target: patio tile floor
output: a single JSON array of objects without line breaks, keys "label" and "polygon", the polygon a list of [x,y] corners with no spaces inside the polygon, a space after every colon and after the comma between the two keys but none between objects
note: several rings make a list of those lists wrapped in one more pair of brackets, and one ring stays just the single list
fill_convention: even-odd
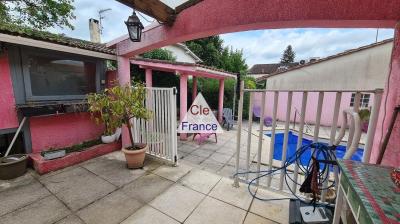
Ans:
[{"label": "patio tile floor", "polygon": [[104,180],[95,174],[81,167],[77,167],[77,168],[44,178],[41,182],[45,185],[47,189],[51,192],[58,198],[64,202],[68,207],[75,211],[80,209],[114,191],[117,187]]},{"label": "patio tile floor", "polygon": [[152,201],[150,203],[151,206],[168,215],[174,218],[180,222],[184,222],[185,220],[193,211],[206,195],[200,193],[178,184],[174,185]]},{"label": "patio tile floor", "polygon": [[[200,145],[192,141],[179,142],[178,152],[184,152],[183,157],[176,168],[147,157],[144,168],[140,170],[128,170],[125,166],[123,153],[119,152],[111,153],[71,167],[41,176],[31,171],[19,178],[9,181],[0,181],[0,223],[67,223],[71,224],[110,223],[122,223],[127,224],[138,223],[167,224],[188,223],[192,224],[201,223],[238,223],[252,224],[287,223],[287,207],[288,201],[270,202],[264,202],[253,199],[247,191],[247,186],[243,184],[238,189],[232,186],[235,169],[231,164],[234,160],[236,131],[230,131],[224,133],[216,144],[213,139]],[[265,190],[259,190],[258,194],[270,196],[284,196]],[[241,168],[245,167],[245,160],[241,159]]]},{"label": "patio tile floor", "polygon": [[221,176],[208,172],[201,170],[197,170],[197,169],[192,171],[187,175],[179,181],[182,185],[190,188],[204,194],[208,194],[220,180]]}]

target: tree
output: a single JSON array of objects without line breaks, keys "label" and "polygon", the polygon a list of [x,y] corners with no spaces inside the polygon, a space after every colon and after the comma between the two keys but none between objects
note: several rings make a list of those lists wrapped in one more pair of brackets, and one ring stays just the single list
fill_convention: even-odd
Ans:
[{"label": "tree", "polygon": [[233,50],[233,48],[225,47],[223,45],[223,40],[218,36],[212,36],[204,38],[188,41],[186,43],[187,47],[193,52],[200,58],[201,58],[204,64],[210,66],[234,73],[239,73],[242,71],[246,71],[248,67],[244,58],[242,50]]},{"label": "tree", "polygon": [[71,20],[75,19],[73,12],[75,8],[72,4],[74,0],[8,0],[4,1],[0,1],[0,23],[18,24],[19,25],[31,27],[36,29],[41,30],[57,26],[62,28],[66,27],[73,29],[73,25],[71,24]]},{"label": "tree", "polygon": [[286,49],[284,51],[282,55],[281,60],[280,62],[283,63],[290,63],[294,62],[295,56],[296,55],[294,51],[293,50],[291,45],[288,45]]},{"label": "tree", "polygon": [[172,61],[176,61],[176,57],[173,55],[171,51],[165,49],[159,48],[161,49],[156,49],[149,52],[147,52],[143,54],[142,55],[143,58],[154,59],[161,60]]},{"label": "tree", "polygon": [[221,56],[223,49],[223,40],[218,36],[211,36],[205,38],[188,41],[186,43],[187,47],[202,60],[205,65],[212,66],[217,68],[221,68]]},{"label": "tree", "polygon": [[[245,80],[246,88],[255,88],[255,81],[246,76],[248,67],[242,50],[233,49],[233,47],[223,46],[223,41],[218,35],[186,42],[189,49],[202,59],[204,64],[210,66],[234,73],[241,74],[242,80]],[[203,78],[198,80],[198,88],[206,99],[211,108],[218,108],[218,98],[214,96],[218,94],[219,84],[219,80]],[[224,107],[228,107],[232,108],[233,104],[235,80],[231,79],[225,79],[224,103]],[[248,106],[249,98],[247,94],[244,100],[244,107],[243,111],[244,117],[248,117]]]}]

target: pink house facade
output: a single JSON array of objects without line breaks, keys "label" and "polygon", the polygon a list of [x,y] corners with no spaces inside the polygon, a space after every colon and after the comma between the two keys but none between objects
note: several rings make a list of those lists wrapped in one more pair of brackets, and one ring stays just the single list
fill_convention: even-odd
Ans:
[{"label": "pink house facade", "polygon": [[103,45],[79,40],[80,45],[76,46],[76,39],[65,38],[61,44],[55,39],[38,38],[33,34],[16,34],[6,30],[0,30],[0,88],[1,92],[0,101],[0,118],[1,155],[8,145],[15,133],[23,117],[27,117],[27,121],[23,127],[18,141],[20,146],[12,149],[10,154],[21,153],[39,153],[46,150],[66,147],[99,138],[103,131],[103,126],[95,124],[85,109],[75,109],[83,103],[86,93],[99,91],[106,86],[107,75],[112,73],[106,74],[105,60],[116,60],[114,52]]},{"label": "pink house facade", "polygon": [[[370,91],[383,90],[388,72],[392,43],[391,39],[377,43],[365,46],[338,54],[303,65],[299,65],[284,71],[260,77],[256,80],[259,82],[266,82],[266,87],[273,89],[285,83],[283,89],[293,89],[300,88],[316,90],[320,88],[343,91],[342,93],[339,112],[354,107],[355,93],[361,92],[359,109],[370,109],[374,99],[374,94]],[[331,126],[334,113],[333,109],[336,98],[336,92],[324,92],[320,125],[325,126]],[[315,124],[317,113],[317,109],[319,93],[310,91],[308,95],[305,117],[306,124]],[[292,101],[292,112],[290,118],[290,122],[299,122],[303,93],[294,91]],[[277,119],[281,121],[285,120],[286,116],[288,92],[280,92],[278,99]],[[274,97],[274,92],[268,92],[266,95],[265,117],[272,117],[272,109]],[[253,108],[260,108],[261,102],[261,93],[255,93],[253,97],[254,104]],[[343,117],[340,113],[338,123],[339,127],[342,123]],[[331,82],[324,82],[331,77],[335,77]],[[344,68],[338,71],[338,67]],[[372,75],[375,79],[369,79]],[[304,85],[308,82],[310,86]]]},{"label": "pink house facade", "polygon": [[[334,111],[333,106],[335,103],[336,93],[330,92],[324,94],[321,118],[320,124],[323,126],[332,126],[332,119]],[[307,106],[305,117],[305,122],[308,124],[315,124],[315,119],[317,115],[317,109],[319,92],[312,92],[308,94]],[[294,92],[292,100],[292,112],[290,117],[290,121],[298,123],[300,119],[300,112],[301,110],[303,93],[299,92]],[[280,121],[285,121],[286,116],[288,93],[286,92],[280,92],[279,95],[278,100],[277,119]],[[265,117],[272,117],[273,112],[272,110],[274,97],[274,93],[270,92],[266,94],[266,98]],[[342,99],[340,105],[340,111],[350,108],[352,93],[348,92],[342,94]],[[254,106],[252,107],[255,108],[260,107],[261,103],[261,93],[255,93],[253,97]],[[343,117],[340,114],[338,122],[339,126],[342,124]],[[370,101],[373,101],[373,95],[370,96]]]}]

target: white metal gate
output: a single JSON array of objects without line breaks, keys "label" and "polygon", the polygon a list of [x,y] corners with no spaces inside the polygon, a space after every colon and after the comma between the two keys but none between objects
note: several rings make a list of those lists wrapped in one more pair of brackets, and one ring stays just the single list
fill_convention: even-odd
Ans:
[{"label": "white metal gate", "polygon": [[141,142],[149,145],[149,149],[148,154],[167,161],[177,165],[178,160],[177,149],[177,120],[176,97],[176,88],[160,88],[153,87],[149,88],[146,88],[147,92],[145,103],[146,107],[152,112],[152,117],[147,121],[140,119],[132,119],[133,131],[134,138]]}]

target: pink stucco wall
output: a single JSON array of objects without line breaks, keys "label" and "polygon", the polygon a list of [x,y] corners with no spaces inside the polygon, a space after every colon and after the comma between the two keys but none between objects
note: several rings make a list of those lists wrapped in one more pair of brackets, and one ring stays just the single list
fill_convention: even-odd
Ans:
[{"label": "pink stucco wall", "polygon": [[0,54],[0,92],[1,90],[0,99],[0,117],[1,115],[0,124],[0,129],[14,128],[18,127],[18,120],[16,111],[15,106],[15,101],[12,84],[10,72],[8,56],[7,52],[3,52],[5,53]]},{"label": "pink stucco wall", "polygon": [[[378,124],[376,130],[370,162],[375,163],[378,157],[381,145],[384,138],[387,133],[393,114],[394,110],[396,106],[400,105],[400,22],[396,26],[394,42],[392,54],[391,66],[388,81],[385,88],[383,96],[381,111],[378,120]],[[400,116],[398,116],[386,150],[385,154],[383,158],[382,164],[396,167],[400,167]]]},{"label": "pink stucco wall", "polygon": [[[332,123],[336,93],[328,92],[324,93],[324,97],[321,118],[321,125],[326,126],[330,126]],[[308,95],[305,120],[309,124],[315,124],[318,100],[318,92],[309,92]],[[285,120],[287,107],[287,101],[288,93],[286,92],[279,93],[278,102],[277,119],[283,121]],[[296,107],[300,114],[301,107],[303,94],[299,92],[294,92],[292,100],[291,117],[291,121],[294,121],[295,109]],[[272,117],[273,102],[274,98],[274,93],[270,92],[266,94],[265,115],[266,116]],[[349,108],[351,97],[351,93],[343,93],[341,102],[340,107],[340,111]],[[261,93],[255,93],[253,98],[254,102],[254,108],[261,106]],[[340,112],[338,123],[339,127],[342,123],[342,115]],[[299,122],[299,116],[297,115],[296,121]],[[371,102],[373,101],[373,97],[371,95]]]},{"label": "pink stucco wall", "polygon": [[30,118],[30,127],[32,143],[32,153],[38,152],[52,148],[57,148],[69,146],[80,143],[84,141],[95,139],[101,135],[104,127],[96,125],[90,117],[90,113],[69,113],[71,114],[53,115],[51,116],[35,117]]},{"label": "pink stucco wall", "polygon": [[[57,148],[69,146],[81,143],[81,142],[98,138],[103,132],[104,128],[100,125],[96,125],[93,119],[92,120],[89,113],[72,113],[68,114],[56,115],[51,116],[35,117],[30,118],[30,127],[32,142],[32,152],[38,152],[52,148]],[[106,73],[107,81],[107,88],[115,85],[115,81],[117,78],[117,71],[109,71]]]}]

